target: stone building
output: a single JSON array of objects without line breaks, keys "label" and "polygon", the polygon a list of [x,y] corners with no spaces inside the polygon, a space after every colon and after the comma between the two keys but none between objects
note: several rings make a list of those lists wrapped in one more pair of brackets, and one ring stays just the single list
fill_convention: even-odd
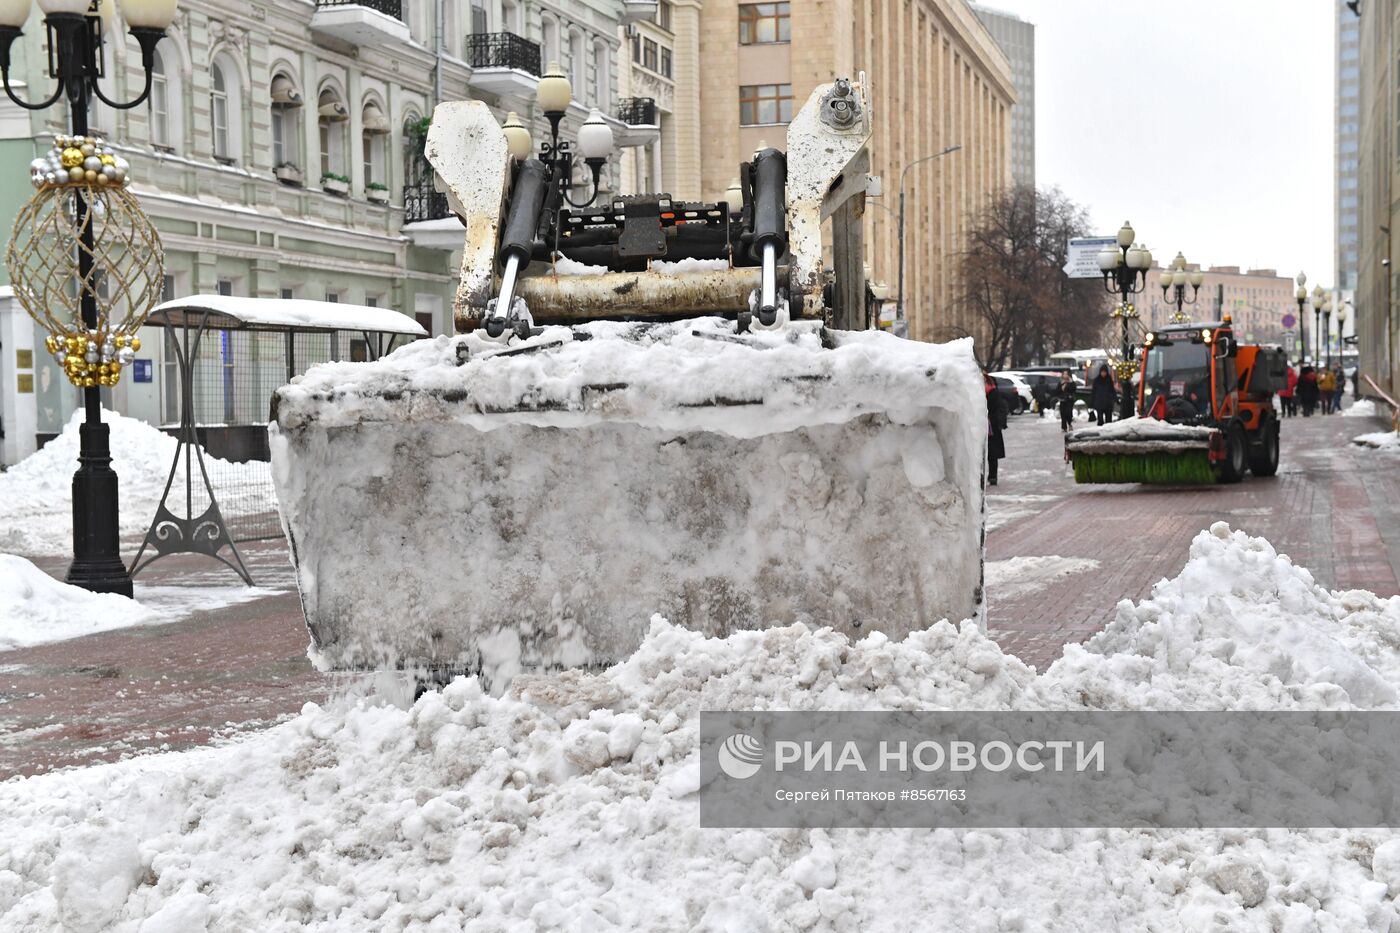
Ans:
[{"label": "stone building", "polygon": [[[1284,316],[1297,314],[1294,279],[1280,275],[1273,269],[1242,269],[1237,266],[1213,266],[1204,268],[1197,263],[1188,263],[1187,270],[1203,269],[1203,280],[1194,304],[1186,304],[1182,310],[1194,321],[1218,321],[1226,310],[1230,313],[1238,338],[1244,343],[1285,344]],[[1165,326],[1176,309],[1174,301],[1166,302],[1160,286],[1161,265],[1154,264],[1148,272],[1146,288],[1135,298],[1135,304],[1144,326],[1153,329]],[[1313,322],[1310,317],[1306,322],[1309,343],[1312,339]],[[1193,294],[1188,286],[1185,297],[1188,302]]]},{"label": "stone building", "polygon": [[1395,303],[1400,286],[1400,239],[1392,235],[1400,215],[1400,180],[1397,160],[1400,129],[1400,73],[1395,68],[1395,22],[1400,13],[1400,0],[1373,0],[1359,5],[1359,88],[1360,140],[1357,179],[1357,279],[1354,299],[1356,348],[1359,353],[1359,372],[1374,379],[1393,398],[1400,389],[1400,318]]},{"label": "stone building", "polygon": [[911,169],[907,175],[905,309],[909,337],[938,340],[977,330],[975,321],[961,319],[956,307],[955,257],[967,223],[992,191],[1011,182],[1009,111],[1016,98],[1008,61],[964,0],[814,0],[810,2],[741,3],[734,0],[706,0],[700,11],[700,184],[705,199],[720,199],[739,167],[761,144],[784,146],[787,123],[817,84],[865,72],[874,111],[874,135],[871,142],[872,174],[882,176],[885,195],[866,204],[866,247],[873,279],[898,282],[897,214],[900,173],[906,165],[954,144],[962,150]]},{"label": "stone building", "polygon": [[1015,15],[973,3],[972,9],[1005,54],[1011,67],[1017,100],[1011,109],[1011,156],[1013,181],[1017,185],[1034,186],[1036,182],[1035,161],[1035,26]]},{"label": "stone building", "polygon": [[[182,0],[169,35],[158,44],[151,98],[131,111],[94,104],[89,120],[131,161],[134,189],[165,241],[167,297],[214,292],[256,297],[297,297],[390,307],[414,316],[432,333],[449,333],[462,233],[421,154],[426,123],[439,100],[483,99],[501,116],[516,110],[541,141],[548,128],[533,99],[543,66],[557,60],[571,78],[575,94],[562,130],[570,138],[594,106],[607,114],[620,146],[654,141],[657,130],[617,117],[622,2],[600,0]],[[0,221],[7,229],[29,192],[27,165],[69,127],[64,105],[30,114],[0,97],[0,169],[10,181],[0,187]],[[118,410],[158,423],[169,423],[176,411],[159,332],[144,339],[157,378],[147,385],[124,379],[108,402]],[[45,389],[31,396],[39,438],[56,432],[80,401],[45,353],[38,353],[24,383]],[[49,94],[45,31],[37,6],[13,52],[11,79],[20,94],[41,99]],[[143,78],[139,50],[118,18],[107,31],[105,94],[118,102],[139,95]],[[0,364],[0,393],[13,394],[19,374]],[[8,456],[13,460],[32,447],[32,437]]]}]

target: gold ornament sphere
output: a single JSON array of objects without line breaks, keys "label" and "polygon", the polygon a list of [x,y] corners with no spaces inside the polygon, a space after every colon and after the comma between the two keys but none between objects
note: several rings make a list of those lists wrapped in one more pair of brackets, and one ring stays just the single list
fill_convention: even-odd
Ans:
[{"label": "gold ornament sphere", "polygon": [[105,154],[100,157],[101,161],[104,165],[115,165],[115,157],[110,154]]},{"label": "gold ornament sphere", "polygon": [[94,183],[98,176],[98,172],[94,170],[85,170],[85,180],[90,183]]},{"label": "gold ornament sphere", "polygon": [[61,157],[61,164],[66,168],[71,168],[82,165],[84,158],[82,151],[78,148],[71,147],[63,150]]},{"label": "gold ornament sphere", "polygon": [[138,351],[141,349],[141,342],[139,338],[134,336],[130,338],[130,345],[133,350]]}]

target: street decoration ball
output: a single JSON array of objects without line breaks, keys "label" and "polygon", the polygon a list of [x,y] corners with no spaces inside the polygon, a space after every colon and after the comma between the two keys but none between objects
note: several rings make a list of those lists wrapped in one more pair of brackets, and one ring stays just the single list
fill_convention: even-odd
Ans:
[{"label": "street decoration ball", "polygon": [[[100,137],[59,135],[49,152],[29,164],[35,192],[16,218],[4,259],[15,295],[30,316],[49,332],[45,344],[73,385],[80,387],[115,386],[141,346],[137,332],[161,294],[165,270],[160,236],[130,190],[129,164]],[[84,324],[79,294],[93,297],[97,311],[95,328]]]}]

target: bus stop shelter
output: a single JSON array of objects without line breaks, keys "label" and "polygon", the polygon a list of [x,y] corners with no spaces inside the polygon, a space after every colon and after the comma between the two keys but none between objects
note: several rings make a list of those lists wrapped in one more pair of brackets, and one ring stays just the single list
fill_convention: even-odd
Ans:
[{"label": "bus stop shelter", "polygon": [[201,295],[164,302],[152,311],[146,325],[166,328],[167,357],[173,357],[174,370],[167,379],[177,390],[178,422],[172,429],[178,441],[165,488],[153,520],[130,568],[133,576],[158,558],[179,553],[201,553],[226,564],[252,586],[253,580],[236,546],[241,542],[273,538],[282,534],[272,487],[267,429],[272,392],[314,365],[331,361],[364,362],[377,360],[405,342],[429,335],[413,318],[390,309],[298,299],[263,299],[216,295]]}]

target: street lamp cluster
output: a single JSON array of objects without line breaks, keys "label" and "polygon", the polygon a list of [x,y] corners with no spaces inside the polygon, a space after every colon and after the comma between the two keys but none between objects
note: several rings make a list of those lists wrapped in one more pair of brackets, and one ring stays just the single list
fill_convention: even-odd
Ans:
[{"label": "street lamp cluster", "polygon": [[484,322],[485,332],[493,339],[501,337],[508,328],[528,327],[528,321],[517,319],[514,308],[515,294],[519,272],[528,258],[534,233],[533,222],[543,212],[556,213],[565,205],[580,209],[592,205],[600,193],[601,170],[614,149],[613,132],[596,107],[579,130],[577,149],[592,175],[592,192],[586,201],[577,202],[568,197],[572,181],[574,154],[569,142],[559,140],[559,128],[572,98],[572,86],[557,62],[550,62],[537,87],[537,104],[550,123],[550,141],[541,145],[539,159],[532,159],[534,144],[529,132],[515,112],[509,112],[502,126],[509,152],[517,164],[516,193],[531,209],[522,211],[520,216],[529,218],[530,230],[505,230],[507,241],[503,242],[501,285],[499,295]]},{"label": "street lamp cluster", "polygon": [[[125,103],[107,98],[97,83],[104,74],[104,38],[111,16],[112,0],[36,0],[44,19],[48,45],[48,75],[58,83],[51,95],[35,103],[20,98],[10,83],[11,48],[31,14],[31,0],[0,0],[0,74],[8,98],[27,110],[44,110],[67,96],[72,126],[68,140],[86,139],[93,152],[80,151],[83,158],[95,157],[105,166],[109,164],[96,155],[101,140],[88,139],[88,107],[93,96],[115,109],[131,109],[146,101],[152,87],[154,50],[175,16],[177,0],[123,0],[122,17],[141,49],[144,81],[140,95]],[[132,595],[132,582],[119,553],[118,482],[111,465],[109,428],[102,422],[100,387],[95,379],[84,379],[85,422],[80,429],[80,466],[73,480],[74,559],[67,575],[68,582],[96,591]],[[76,282],[73,290],[84,330],[96,334],[101,323],[97,288],[95,237],[89,218],[102,183],[112,181],[99,166],[92,177],[66,179],[77,187],[71,201],[78,241],[72,245]],[[131,308],[130,313],[143,318],[147,308]]]},{"label": "street lamp cluster", "polygon": [[1125,384],[1121,404],[1121,417],[1131,417],[1133,413],[1132,393],[1125,388],[1132,374],[1132,349],[1130,339],[1129,321],[1139,316],[1130,298],[1146,288],[1147,274],[1152,264],[1152,255],[1147,248],[1136,242],[1136,232],[1126,220],[1117,235],[1117,249],[1110,245],[1100,251],[1097,258],[1106,290],[1119,298],[1119,304],[1111,315],[1121,320],[1121,357],[1118,366],[1118,378]]},{"label": "street lamp cluster", "polygon": [[[1170,319],[1170,323],[1177,324],[1189,323],[1190,319],[1183,309],[1186,304],[1195,304],[1204,275],[1200,269],[1187,270],[1188,263],[1183,254],[1179,251],[1170,267],[1163,270],[1159,278],[1165,300],[1176,308]],[[1188,285],[1192,288],[1192,296],[1188,301],[1185,297],[1185,290]],[[1174,296],[1170,293],[1174,288]]]},{"label": "street lamp cluster", "polygon": [[1301,271],[1296,278],[1297,286],[1295,296],[1297,301],[1300,332],[1300,362],[1308,362],[1308,344],[1305,325],[1306,317],[1305,307],[1310,297],[1314,316],[1314,334],[1312,346],[1311,362],[1315,365],[1321,361],[1330,370],[1332,362],[1331,322],[1334,310],[1337,322],[1339,353],[1348,314],[1348,304],[1342,300],[1335,301],[1331,290],[1316,285],[1310,295],[1306,288],[1307,276]]}]

